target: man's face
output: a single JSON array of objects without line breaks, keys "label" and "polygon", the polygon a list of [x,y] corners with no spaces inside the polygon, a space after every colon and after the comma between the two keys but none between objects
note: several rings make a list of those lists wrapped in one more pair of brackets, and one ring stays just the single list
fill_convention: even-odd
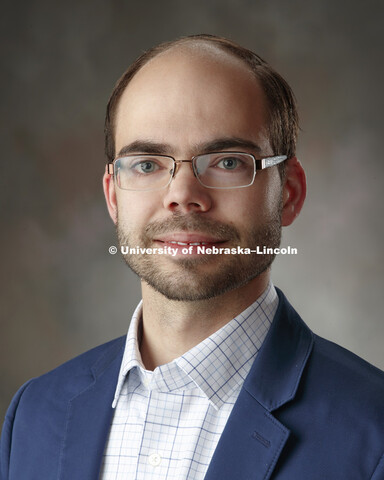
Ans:
[{"label": "man's face", "polygon": [[[254,249],[258,246],[276,247],[280,244],[281,221],[281,181],[276,167],[257,172],[253,186],[226,190],[210,189],[201,185],[196,178],[189,163],[182,163],[169,186],[161,190],[140,192],[122,190],[115,186],[117,207],[117,230],[120,244],[128,247],[178,248],[178,255],[125,255],[126,262],[146,283],[171,300],[199,300],[211,298],[246,284],[268,268],[273,259],[270,255],[247,254],[197,255],[183,255],[175,242],[183,244],[203,244],[207,247],[230,248],[239,246]],[[130,153],[162,153],[178,159],[189,159],[195,155],[219,150],[242,151],[254,154],[258,158],[273,155],[266,133],[266,108],[264,94],[250,71],[238,60],[218,50],[209,48],[205,51],[174,49],[153,59],[138,72],[126,89],[120,101],[116,118],[116,153],[129,146]],[[239,140],[256,146],[239,146]]]}]

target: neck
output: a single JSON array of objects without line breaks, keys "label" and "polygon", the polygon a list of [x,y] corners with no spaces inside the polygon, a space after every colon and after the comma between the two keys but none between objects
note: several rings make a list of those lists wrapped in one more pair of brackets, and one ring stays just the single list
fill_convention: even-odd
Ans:
[{"label": "neck", "polygon": [[199,301],[176,301],[168,299],[147,284],[142,281],[143,313],[142,338],[140,348],[142,360],[146,369],[152,370],[158,366],[171,362],[211,335],[222,327],[253,303],[264,291],[268,284],[270,271],[268,270],[243,286],[212,299]]}]

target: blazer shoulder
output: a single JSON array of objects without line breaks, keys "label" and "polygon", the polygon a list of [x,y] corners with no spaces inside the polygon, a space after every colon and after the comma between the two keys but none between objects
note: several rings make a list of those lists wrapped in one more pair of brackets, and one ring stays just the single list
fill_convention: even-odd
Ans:
[{"label": "blazer shoulder", "polygon": [[[280,374],[291,359],[289,371],[294,372],[298,371],[298,365],[304,364],[304,368],[293,378],[298,380],[299,391],[306,394],[306,399],[312,398],[316,402],[324,402],[335,407],[348,405],[356,412],[369,411],[373,418],[377,413],[377,418],[384,418],[384,372],[343,347],[323,338],[312,332],[289,303],[285,296],[277,289],[280,301],[278,311],[271,329],[273,343],[269,342],[272,346],[262,365],[263,371],[271,364],[278,361],[274,379],[279,375],[279,383],[284,385],[289,377],[287,371],[282,378]],[[298,344],[297,339],[303,338],[304,334],[307,355],[303,356],[305,361],[300,363]],[[281,351],[285,352],[283,361],[279,360]],[[286,346],[294,344],[294,348],[288,351]],[[268,386],[269,391],[273,388]]]},{"label": "blazer shoulder", "polygon": [[313,390],[317,392],[319,398],[327,397],[327,402],[336,411],[341,409],[340,415],[344,415],[347,404],[349,413],[355,412],[356,418],[360,418],[364,422],[384,426],[384,372],[350,351],[338,345],[315,334],[313,349],[307,365],[307,380]]},{"label": "blazer shoulder", "polygon": [[[0,479],[8,477],[9,466],[13,462],[14,468],[19,469],[21,459],[25,460],[25,465],[38,465],[33,458],[38,458],[42,450],[49,460],[44,463],[44,468],[50,468],[56,471],[60,457],[59,453],[68,423],[71,404],[80,398],[83,402],[82,407],[85,413],[92,408],[92,402],[103,407],[100,411],[109,418],[113,396],[113,390],[116,383],[124,349],[125,337],[121,337],[90,350],[68,361],[47,373],[30,380],[20,388],[14,397],[7,412],[3,427],[0,445]],[[11,478],[26,478],[17,475]],[[42,473],[41,478],[49,478]],[[89,398],[93,399],[90,403],[86,403]]]},{"label": "blazer shoulder", "polygon": [[[366,394],[376,396],[383,401],[384,389],[384,372],[352,352],[341,346],[331,341],[321,337],[310,330],[284,296],[277,288],[282,308],[280,315],[283,321],[280,323],[279,328],[286,323],[292,323],[295,327],[295,337],[304,333],[311,339],[311,351],[308,357],[306,368],[317,380],[319,384],[327,385],[331,383],[339,384],[344,390],[349,389],[356,391],[357,389],[365,390]],[[342,390],[337,387],[336,391]]]}]

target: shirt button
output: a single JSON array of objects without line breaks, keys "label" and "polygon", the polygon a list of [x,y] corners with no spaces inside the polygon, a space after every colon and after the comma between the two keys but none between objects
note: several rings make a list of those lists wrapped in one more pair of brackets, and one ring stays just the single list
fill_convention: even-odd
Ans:
[{"label": "shirt button", "polygon": [[150,455],[149,454],[148,460],[149,464],[153,466],[157,466],[160,465],[161,461],[161,457],[158,453],[154,453]]}]

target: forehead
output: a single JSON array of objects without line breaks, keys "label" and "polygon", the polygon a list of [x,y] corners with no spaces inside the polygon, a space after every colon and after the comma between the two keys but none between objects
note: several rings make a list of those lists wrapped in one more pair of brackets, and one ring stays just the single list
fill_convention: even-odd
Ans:
[{"label": "forehead", "polygon": [[211,141],[216,137],[237,137],[260,142],[261,137],[265,138],[266,110],[265,96],[258,80],[250,69],[242,60],[211,45],[189,45],[170,49],[152,59],[139,70],[125,89],[119,103],[115,120],[116,146],[117,151],[128,142],[145,139],[174,144],[176,149],[190,147],[194,144]]}]

